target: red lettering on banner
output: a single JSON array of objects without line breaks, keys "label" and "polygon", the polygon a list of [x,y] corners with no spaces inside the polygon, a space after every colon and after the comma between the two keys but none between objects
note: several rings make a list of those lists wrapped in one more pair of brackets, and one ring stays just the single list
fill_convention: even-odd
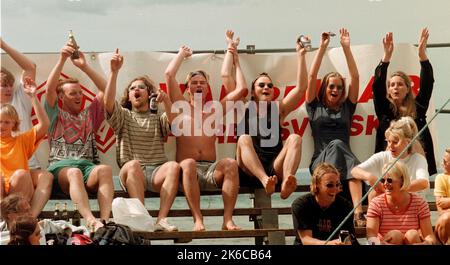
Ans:
[{"label": "red lettering on banner", "polygon": [[362,121],[364,120],[362,116],[358,115],[353,115],[352,120],[351,127],[350,132],[351,130],[351,136],[355,136],[361,134],[363,130],[363,125],[362,125],[357,121]]},{"label": "red lettering on banner", "polygon": [[367,103],[370,99],[374,99],[373,98],[372,86],[374,81],[374,77],[372,76],[365,88],[358,102],[359,103]]},{"label": "red lettering on banner", "polygon": [[415,96],[417,96],[418,92],[420,88],[419,85],[420,87],[420,77],[415,75],[409,75],[410,78],[412,83],[411,86],[412,84],[412,91]]},{"label": "red lettering on banner", "polygon": [[273,88],[274,90],[274,99],[277,99],[280,94],[280,89],[279,88],[274,86]]},{"label": "red lettering on banner", "polygon": [[374,130],[375,132],[379,125],[379,121],[376,117],[375,115],[368,115],[367,119],[366,130],[366,135],[372,135]]}]

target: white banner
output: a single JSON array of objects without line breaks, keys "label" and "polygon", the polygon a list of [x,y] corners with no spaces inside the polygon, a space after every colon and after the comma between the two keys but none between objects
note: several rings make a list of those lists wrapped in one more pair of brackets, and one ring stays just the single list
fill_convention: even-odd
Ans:
[{"label": "white banner", "polygon": [[[360,88],[358,104],[353,120],[351,131],[351,147],[356,156],[362,161],[368,158],[374,151],[376,128],[378,121],[374,111],[371,88],[373,80],[373,73],[383,54],[382,46],[378,45],[351,46],[357,64],[360,76]],[[277,100],[281,99],[295,86],[296,80],[297,57],[295,53],[273,53],[269,54],[240,54],[240,60],[248,85],[260,72],[267,72],[271,77],[275,86]],[[175,54],[155,52],[124,52],[124,63],[118,78],[116,100],[120,100],[125,87],[134,77],[146,74],[162,89],[166,90],[164,72],[168,64]],[[206,71],[210,76],[210,86],[213,99],[218,99],[223,96],[220,71],[224,55],[208,54],[195,54],[190,58],[184,61],[178,72],[177,79],[180,84],[184,84],[186,75],[191,71],[200,69]],[[300,168],[308,168],[314,147],[304,102],[304,97],[299,103],[299,107],[288,115],[283,124],[283,140],[291,133],[297,133],[303,137],[302,154]],[[410,75],[413,81],[413,89],[417,92],[419,84],[420,66],[416,47],[408,44],[397,44],[393,58],[389,67],[389,72],[400,70],[404,71]],[[115,139],[112,129],[104,122],[97,135],[98,148],[102,162],[113,166],[114,174],[118,174],[115,151]],[[319,74],[320,80],[327,72],[336,71],[342,74],[345,78],[349,77],[345,58],[341,48],[331,48],[325,56]],[[40,96],[44,95],[46,78],[57,61],[59,54],[26,54],[38,65],[37,81]],[[68,60],[63,70],[63,75],[78,78],[83,87],[87,105],[91,101],[97,91],[94,84],[77,68]],[[87,53],[88,63],[95,69],[105,74],[105,79],[109,74],[109,63],[112,53]],[[220,136],[216,142],[217,158],[235,157],[235,137]],[[9,69],[18,79],[20,75],[20,68],[6,55],[2,53],[2,65]],[[43,142],[40,147],[37,156],[43,167],[47,166],[48,152],[48,142]],[[175,159],[174,137],[170,136],[166,145],[166,152],[170,160]],[[309,52],[306,57],[308,70],[316,52]],[[439,146],[432,125],[431,130],[434,140],[434,145]],[[430,118],[435,107],[431,101],[428,114]]]}]

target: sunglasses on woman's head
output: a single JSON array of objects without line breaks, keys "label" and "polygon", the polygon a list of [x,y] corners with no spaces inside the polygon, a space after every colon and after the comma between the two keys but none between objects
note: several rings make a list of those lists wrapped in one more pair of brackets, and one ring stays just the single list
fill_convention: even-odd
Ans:
[{"label": "sunglasses on woman's head", "polygon": [[267,83],[262,82],[258,83],[258,86],[261,88],[263,88],[267,85],[268,88],[273,88],[273,83]]}]

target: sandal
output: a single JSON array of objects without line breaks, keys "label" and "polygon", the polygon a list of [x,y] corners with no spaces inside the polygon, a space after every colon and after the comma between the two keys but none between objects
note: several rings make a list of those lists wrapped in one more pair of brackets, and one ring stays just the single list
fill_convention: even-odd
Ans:
[{"label": "sandal", "polygon": [[363,212],[358,212],[360,213],[355,213],[354,216],[354,227],[366,227],[366,218]]}]

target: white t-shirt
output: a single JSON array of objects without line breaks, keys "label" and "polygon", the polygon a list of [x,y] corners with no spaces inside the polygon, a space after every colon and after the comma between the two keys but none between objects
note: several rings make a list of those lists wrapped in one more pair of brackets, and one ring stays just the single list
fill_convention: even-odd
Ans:
[{"label": "white t-shirt", "polygon": [[[11,103],[14,107],[18,113],[20,121],[20,125],[19,130],[20,133],[25,132],[29,130],[33,127],[31,116],[32,106],[31,101],[25,93],[23,89],[23,85],[21,82],[19,85],[15,85],[14,92]],[[29,165],[30,169],[41,168],[34,154],[29,161]]]},{"label": "white t-shirt", "polygon": [[[398,160],[405,164],[411,177],[411,181],[418,179],[425,179],[429,181],[429,177],[427,160],[423,155],[416,153],[408,155],[406,158]],[[383,151],[374,154],[368,159],[362,163],[357,166],[357,167],[369,172],[370,172],[378,178],[382,176],[383,172],[382,171],[384,165],[389,162],[395,160],[390,151]],[[422,191],[425,192],[426,190]]]}]

